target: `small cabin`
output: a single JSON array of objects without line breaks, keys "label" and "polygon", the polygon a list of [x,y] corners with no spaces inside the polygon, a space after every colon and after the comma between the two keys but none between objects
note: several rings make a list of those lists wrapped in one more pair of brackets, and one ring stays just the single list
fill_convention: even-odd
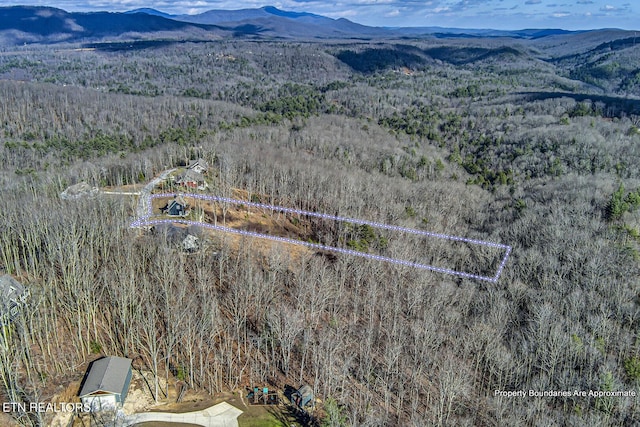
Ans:
[{"label": "small cabin", "polygon": [[187,216],[187,204],[183,197],[177,196],[166,205],[165,207],[161,208],[161,212],[168,215],[173,216]]},{"label": "small cabin", "polygon": [[79,396],[83,404],[89,406],[92,411],[98,411],[106,409],[115,409],[122,406],[127,396],[132,376],[131,359],[121,357],[111,356],[94,361],[90,366],[85,377]]},{"label": "small cabin", "polygon": [[312,388],[308,385],[303,385],[296,391],[292,394],[291,399],[292,401],[298,408],[303,409],[308,406],[313,406],[314,402],[314,397]]}]

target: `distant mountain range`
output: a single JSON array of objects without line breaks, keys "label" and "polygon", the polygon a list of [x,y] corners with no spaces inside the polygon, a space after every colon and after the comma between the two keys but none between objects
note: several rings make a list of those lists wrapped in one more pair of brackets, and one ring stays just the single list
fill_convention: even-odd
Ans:
[{"label": "distant mountain range", "polygon": [[196,15],[173,15],[149,8],[138,9],[122,13],[105,12],[77,13],[49,7],[15,6],[0,8],[0,45],[11,45],[29,43],[86,42],[90,41],[152,39],[209,40],[234,37],[247,38],[292,40],[333,39],[394,39],[424,37],[467,38],[506,37],[531,40],[580,33],[557,29],[531,29],[512,31],[426,27],[386,28],[361,25],[343,18],[334,19],[311,13],[283,11],[272,6],[253,9],[229,10],[212,10]]},{"label": "distant mountain range", "polygon": [[296,39],[339,38],[373,38],[393,35],[393,31],[389,29],[367,26],[355,23],[344,18],[334,19],[311,13],[284,11],[272,6],[266,6],[259,8],[232,10],[211,10],[197,15],[169,15],[154,9],[137,9],[125,13],[132,14],[139,13],[166,18],[176,21],[205,25],[215,25],[233,33],[237,36],[256,36],[273,38]]},{"label": "distant mountain range", "polygon": [[143,35],[175,34],[180,33],[188,37],[193,36],[222,36],[224,31],[216,27],[179,21],[149,14],[139,13],[135,14],[103,12],[85,13],[70,13],[60,9],[48,7],[15,6],[0,8],[0,44],[45,43],[65,42],[124,37],[139,38]]},{"label": "distant mountain range", "polygon": [[392,29],[394,32],[405,35],[412,35],[416,36],[430,34],[434,35],[449,36],[449,37],[454,35],[472,37],[505,37],[529,39],[535,39],[549,36],[570,34],[582,32],[583,31],[573,31],[558,29],[534,29],[512,30],[474,29],[446,28],[438,27],[402,27]]}]

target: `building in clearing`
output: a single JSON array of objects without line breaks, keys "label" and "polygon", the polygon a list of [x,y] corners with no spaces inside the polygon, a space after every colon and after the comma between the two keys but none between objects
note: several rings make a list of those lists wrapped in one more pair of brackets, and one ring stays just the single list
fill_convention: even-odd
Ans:
[{"label": "building in clearing", "polygon": [[177,196],[168,203],[165,207],[161,208],[161,212],[168,215],[173,216],[186,216],[187,212],[187,204],[182,196]]},{"label": "building in clearing", "polygon": [[131,381],[132,376],[131,359],[121,357],[111,356],[94,361],[91,365],[85,377],[84,384],[79,394],[82,403],[90,406],[91,411],[98,411],[104,409],[114,409],[122,405],[126,398]]}]

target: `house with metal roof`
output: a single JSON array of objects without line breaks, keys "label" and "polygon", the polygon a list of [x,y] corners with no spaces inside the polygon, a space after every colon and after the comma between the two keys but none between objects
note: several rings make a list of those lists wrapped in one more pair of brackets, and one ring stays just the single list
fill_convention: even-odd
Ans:
[{"label": "house with metal roof", "polygon": [[187,167],[187,169],[192,170],[200,174],[203,174],[207,172],[209,167],[208,163],[207,163],[204,159],[200,158],[190,163]]},{"label": "house with metal roof", "polygon": [[24,304],[29,294],[28,290],[19,282],[6,273],[5,275],[0,276],[0,324],[7,324],[15,320],[15,318],[19,315],[21,308]]},{"label": "house with metal roof", "polygon": [[98,411],[104,409],[115,409],[123,404],[127,395],[131,381],[132,376],[131,359],[121,357],[111,356],[94,361],[91,365],[87,373],[82,387],[79,396],[83,404],[89,405],[92,411]]}]

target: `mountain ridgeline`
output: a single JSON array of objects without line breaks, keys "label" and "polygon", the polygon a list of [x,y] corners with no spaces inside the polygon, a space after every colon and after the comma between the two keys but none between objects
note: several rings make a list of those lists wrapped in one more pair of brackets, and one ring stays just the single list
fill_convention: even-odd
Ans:
[{"label": "mountain ridgeline", "polygon": [[94,12],[86,13],[68,12],[52,7],[13,6],[0,8],[0,39],[4,45],[31,43],[49,43],[94,41],[105,38],[150,38],[159,36],[174,39],[202,39],[213,40],[223,37],[236,37],[272,39],[298,39],[302,40],[325,39],[396,39],[420,37],[455,38],[494,38],[505,37],[524,40],[534,40],[582,33],[556,29],[529,29],[510,31],[425,27],[390,28],[365,26],[342,18],[334,19],[312,13],[284,11],[272,6],[234,10],[210,10],[203,13],[191,15],[173,15],[149,8],[143,8],[121,13],[113,12]]}]

